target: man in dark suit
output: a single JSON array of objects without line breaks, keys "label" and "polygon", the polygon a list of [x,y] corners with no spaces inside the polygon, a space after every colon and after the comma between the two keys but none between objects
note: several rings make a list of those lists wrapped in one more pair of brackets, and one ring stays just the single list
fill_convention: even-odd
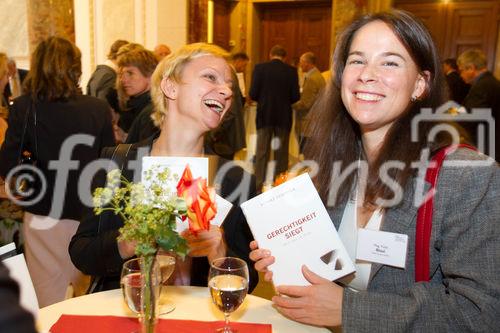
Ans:
[{"label": "man in dark suit", "polygon": [[8,61],[9,80],[9,84],[7,84],[4,90],[4,95],[5,101],[9,102],[13,99],[16,98],[22,94],[22,84],[28,73],[28,71],[23,69],[19,69],[17,68],[15,60],[10,57]]},{"label": "man in dark suit", "polygon": [[443,71],[445,75],[447,83],[449,89],[450,99],[460,104],[462,104],[470,88],[469,84],[465,83],[458,72],[456,60],[452,58],[448,58],[443,61]]},{"label": "man in dark suit", "polygon": [[[465,82],[471,84],[470,90],[462,103],[469,113],[474,108],[486,108],[491,109],[492,116],[495,120],[495,158],[498,162],[500,158],[500,121],[499,117],[500,113],[500,83],[487,68],[487,58],[481,50],[474,49],[463,52],[459,57],[457,61],[461,76]],[[475,133],[471,131],[472,137],[475,137]]]},{"label": "man in dark suit", "polygon": [[[273,175],[266,175],[267,166],[271,150],[271,141],[276,162],[275,175],[285,172],[288,167],[288,148],[289,136],[292,123],[292,104],[300,99],[297,69],[285,63],[286,51],[281,45],[274,45],[270,52],[271,61],[255,65],[250,92],[251,99],[258,102],[256,118],[257,138],[255,172],[257,189],[259,192],[266,179],[272,181]],[[272,140],[274,136],[278,140]]]}]

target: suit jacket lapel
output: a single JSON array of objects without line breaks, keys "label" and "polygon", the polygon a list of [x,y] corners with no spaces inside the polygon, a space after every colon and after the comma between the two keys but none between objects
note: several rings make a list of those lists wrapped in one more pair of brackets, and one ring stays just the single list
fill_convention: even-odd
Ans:
[{"label": "suit jacket lapel", "polygon": [[[414,178],[405,189],[403,198],[401,204],[393,208],[388,209],[385,212],[380,230],[389,232],[412,235],[416,225],[416,216],[418,209],[414,203],[416,187],[416,181]],[[374,277],[383,266],[383,264],[373,263],[372,265],[369,283],[371,282]],[[427,193],[430,186],[427,182],[424,186],[424,193]],[[414,240],[409,239],[409,244],[413,244]]]},{"label": "suit jacket lapel", "polygon": [[[386,210],[385,212],[380,230],[389,232],[414,235],[413,231],[416,226],[416,215],[418,211],[418,207],[414,204],[416,190],[417,190],[416,180],[414,177],[406,187],[401,204],[395,207]],[[344,204],[334,208],[328,208],[329,215],[338,231],[340,225],[345,205]],[[370,275],[369,285],[374,277],[384,265],[382,264],[373,263]],[[426,194],[430,187],[429,183],[424,183],[424,192]],[[415,239],[409,239],[409,244],[414,244]]]}]

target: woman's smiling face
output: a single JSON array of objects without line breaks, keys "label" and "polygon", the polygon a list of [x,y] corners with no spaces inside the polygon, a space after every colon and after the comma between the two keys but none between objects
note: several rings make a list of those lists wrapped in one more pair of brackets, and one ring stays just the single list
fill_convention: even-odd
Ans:
[{"label": "woman's smiling face", "polygon": [[362,133],[378,131],[382,138],[394,122],[402,116],[409,106],[411,98],[418,98],[424,93],[426,86],[426,81],[423,75],[419,73],[417,66],[406,49],[388,25],[381,21],[375,21],[367,24],[358,30],[354,35],[342,76],[341,93],[343,102],[350,115],[360,126]]},{"label": "woman's smiling face", "polygon": [[205,55],[196,58],[187,63],[181,74],[181,82],[177,83],[166,78],[162,83],[162,89],[169,100],[168,107],[169,112],[176,112],[185,119],[200,125],[203,132],[216,128],[231,105],[232,95],[232,78],[231,69],[226,61],[222,58],[209,55]]}]

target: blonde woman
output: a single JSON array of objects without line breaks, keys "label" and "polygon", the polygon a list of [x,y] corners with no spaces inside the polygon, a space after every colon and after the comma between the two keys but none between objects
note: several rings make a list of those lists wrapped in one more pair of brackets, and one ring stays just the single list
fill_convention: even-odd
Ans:
[{"label": "blonde woman", "polygon": [[[155,124],[160,132],[143,141],[132,145],[125,159],[124,176],[133,180],[134,174],[130,161],[135,161],[135,165],[141,165],[140,161],[136,161],[144,151],[151,156],[207,156],[211,153],[204,146],[204,135],[218,126],[232,104],[232,78],[231,69],[227,62],[228,53],[216,46],[202,43],[186,45],[161,61],[153,74],[151,84],[151,91],[154,108],[153,116]],[[73,263],[86,274],[101,277],[101,284],[98,290],[119,288],[119,279],[122,263],[134,255],[135,244],[116,240],[123,222],[119,216],[106,212],[97,217],[89,208],[87,217],[81,222],[77,232],[71,242],[69,250]],[[182,236],[186,238],[190,251],[184,262],[176,269],[175,284],[186,285],[206,286],[209,262],[224,256],[238,256],[250,263],[248,241],[252,237],[245,219],[236,199],[233,200],[234,207],[224,221],[223,229],[212,225],[209,231],[201,231],[196,238],[186,231]],[[254,183],[241,167],[233,167],[215,187],[220,189],[219,194],[223,197],[230,195],[243,179],[250,179],[246,184],[253,185]],[[258,280],[256,271],[251,267],[250,290],[254,288]],[[255,187],[248,188],[249,197],[255,194]],[[104,178],[98,186],[104,186]]]}]

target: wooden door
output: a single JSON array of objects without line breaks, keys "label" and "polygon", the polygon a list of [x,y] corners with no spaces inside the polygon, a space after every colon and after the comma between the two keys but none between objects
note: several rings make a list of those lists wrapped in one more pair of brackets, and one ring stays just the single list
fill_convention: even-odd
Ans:
[{"label": "wooden door", "polygon": [[224,48],[229,51],[230,29],[230,24],[231,2],[224,0],[214,0],[214,10],[213,33],[213,43]]},{"label": "wooden door", "polygon": [[484,51],[488,59],[488,69],[493,70],[498,28],[497,19],[499,5],[497,1],[474,1],[476,2],[450,3],[448,9],[446,43],[446,47],[444,51],[444,57],[455,57],[464,51],[471,48],[477,48]]},{"label": "wooden door", "polygon": [[402,9],[410,12],[422,20],[422,21],[429,30],[439,51],[440,55],[443,55],[445,51],[447,23],[446,20],[446,13],[447,15],[446,6],[442,3],[406,3],[398,5],[398,9]]},{"label": "wooden door", "polygon": [[499,24],[500,5],[498,1],[457,1],[446,3],[435,1],[427,1],[422,3],[415,0],[396,0],[395,4],[397,8],[406,10],[423,20],[424,23],[432,34],[442,58],[457,58],[461,52],[471,48],[477,48],[484,51],[488,59],[488,68],[493,71]]},{"label": "wooden door", "polygon": [[301,54],[308,51],[314,52],[317,57],[317,67],[322,71],[329,69],[330,65],[331,3],[331,1],[308,1],[307,4],[299,3],[262,4],[259,8],[261,20],[260,53],[258,62],[268,61],[269,57],[269,52],[272,46],[276,44],[282,45],[288,52],[287,62],[296,66]]}]

